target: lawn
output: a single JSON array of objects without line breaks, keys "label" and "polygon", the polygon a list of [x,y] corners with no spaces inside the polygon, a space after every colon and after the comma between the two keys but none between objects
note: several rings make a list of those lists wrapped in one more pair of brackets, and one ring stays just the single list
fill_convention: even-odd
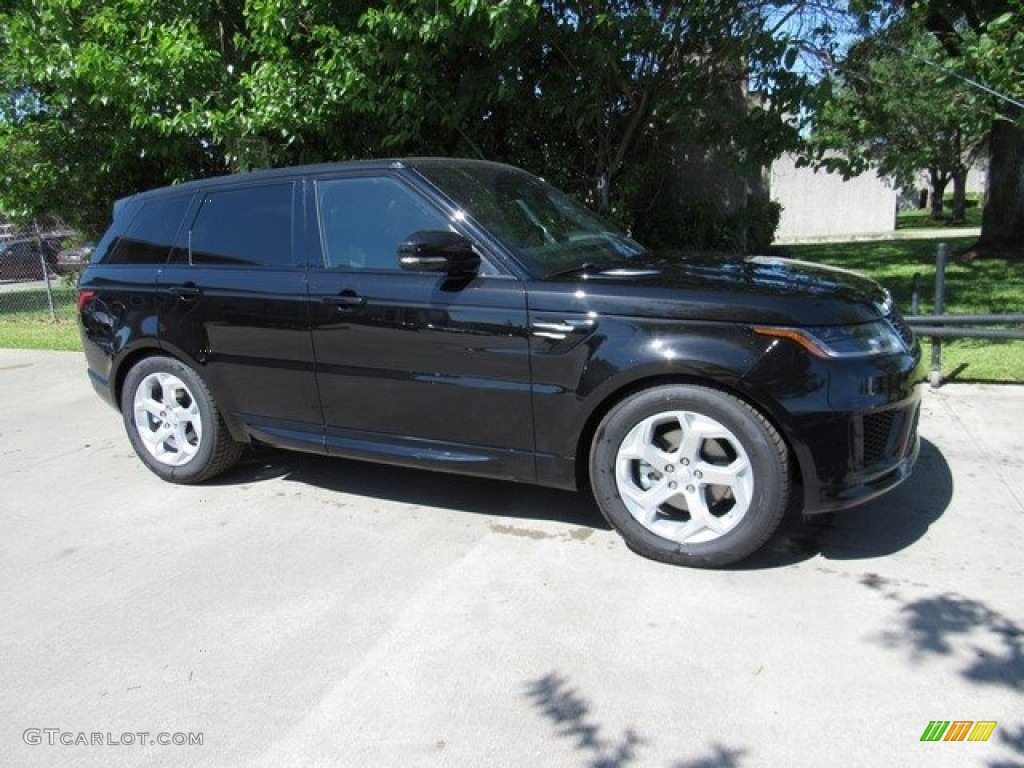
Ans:
[{"label": "lawn", "polygon": [[897,222],[896,226],[898,230],[911,229],[935,229],[955,227],[981,227],[982,209],[978,206],[965,208],[965,221],[952,225],[948,212],[943,219],[932,219],[928,210],[913,210],[901,212],[897,215]]},{"label": "lawn", "polygon": [[[937,240],[894,240],[874,242],[838,243],[789,246],[784,249],[788,256],[850,269],[870,275],[889,288],[902,311],[910,313],[914,274],[920,274],[920,315],[932,312]],[[1024,262],[994,259],[966,262],[950,261],[946,275],[946,313],[1024,313]],[[944,340],[942,347],[942,368],[944,376],[949,380],[1024,383],[1024,341],[1004,342],[981,340]],[[949,241],[953,254],[972,244],[973,238]],[[930,355],[930,346],[925,340],[926,356]]]},{"label": "lawn", "polygon": [[0,347],[65,350],[81,350],[73,290],[57,283],[54,288],[54,306],[56,321],[52,320],[45,289],[35,288],[0,293]]},{"label": "lawn", "polygon": [[75,320],[60,319],[56,322],[51,322],[48,317],[44,320],[35,320],[14,321],[7,319],[0,319],[0,348],[46,349],[53,350],[81,350],[81,343],[77,324]]}]

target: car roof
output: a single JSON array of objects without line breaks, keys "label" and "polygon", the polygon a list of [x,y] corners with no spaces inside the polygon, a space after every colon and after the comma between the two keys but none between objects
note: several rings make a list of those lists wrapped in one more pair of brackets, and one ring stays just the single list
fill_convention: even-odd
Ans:
[{"label": "car roof", "polygon": [[115,209],[129,201],[139,201],[154,197],[183,194],[214,186],[227,186],[238,183],[259,182],[303,176],[328,174],[334,172],[353,170],[395,170],[420,166],[455,165],[466,167],[478,167],[485,166],[511,168],[513,167],[489,161],[463,158],[429,157],[411,157],[337,162],[290,166],[203,178],[153,189],[119,199],[115,204]]}]

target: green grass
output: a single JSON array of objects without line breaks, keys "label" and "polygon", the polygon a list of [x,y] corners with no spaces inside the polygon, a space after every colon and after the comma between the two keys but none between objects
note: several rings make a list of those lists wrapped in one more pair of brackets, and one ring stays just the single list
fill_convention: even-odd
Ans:
[{"label": "green grass", "polygon": [[938,229],[954,227],[981,227],[982,209],[976,206],[965,209],[965,221],[954,224],[950,221],[949,213],[941,220],[932,219],[928,210],[915,210],[900,212],[897,216],[896,228],[900,230],[913,229]]},{"label": "green grass", "polygon": [[81,350],[73,290],[57,284],[54,290],[54,306],[56,321],[52,320],[45,289],[37,288],[0,294],[0,347],[13,348],[67,350]]},{"label": "green grass", "polygon": [[55,323],[48,320],[42,321],[20,321],[0,320],[0,348],[44,349],[53,350],[82,350],[78,327],[74,321],[60,320]]},{"label": "green grass", "polygon": [[[895,240],[890,241],[789,246],[785,250],[789,256],[854,270],[871,276],[889,288],[902,311],[909,315],[914,273],[920,274],[920,315],[932,312],[937,240]],[[1024,262],[999,259],[986,259],[967,262],[950,261],[946,274],[946,312],[950,314],[965,313],[991,314],[1024,313]],[[984,340],[944,340],[942,347],[942,367],[945,378],[963,381],[1003,382],[1024,383],[1024,341],[1003,342]],[[972,244],[974,239],[949,240],[952,254]],[[930,344],[924,339],[926,357],[930,355]]]}]

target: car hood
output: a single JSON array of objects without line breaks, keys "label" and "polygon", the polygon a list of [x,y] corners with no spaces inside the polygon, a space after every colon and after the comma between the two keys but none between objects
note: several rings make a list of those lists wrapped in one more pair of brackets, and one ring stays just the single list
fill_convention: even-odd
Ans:
[{"label": "car hood", "polygon": [[[578,307],[603,314],[801,326],[853,324],[873,321],[892,312],[889,293],[874,281],[857,273],[807,262],[776,257],[699,254],[673,258],[650,258],[621,266],[545,281],[550,289],[539,294],[559,293],[563,303],[565,290],[571,289]],[[558,311],[554,294],[548,307],[544,295],[532,295],[531,307],[538,310]]]}]

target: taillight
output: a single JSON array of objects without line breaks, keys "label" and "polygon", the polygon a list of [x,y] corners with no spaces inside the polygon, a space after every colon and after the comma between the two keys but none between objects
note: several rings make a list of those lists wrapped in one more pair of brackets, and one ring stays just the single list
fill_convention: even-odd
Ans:
[{"label": "taillight", "polygon": [[79,290],[76,297],[76,305],[79,312],[83,311],[85,306],[95,297],[97,292],[93,290]]}]

